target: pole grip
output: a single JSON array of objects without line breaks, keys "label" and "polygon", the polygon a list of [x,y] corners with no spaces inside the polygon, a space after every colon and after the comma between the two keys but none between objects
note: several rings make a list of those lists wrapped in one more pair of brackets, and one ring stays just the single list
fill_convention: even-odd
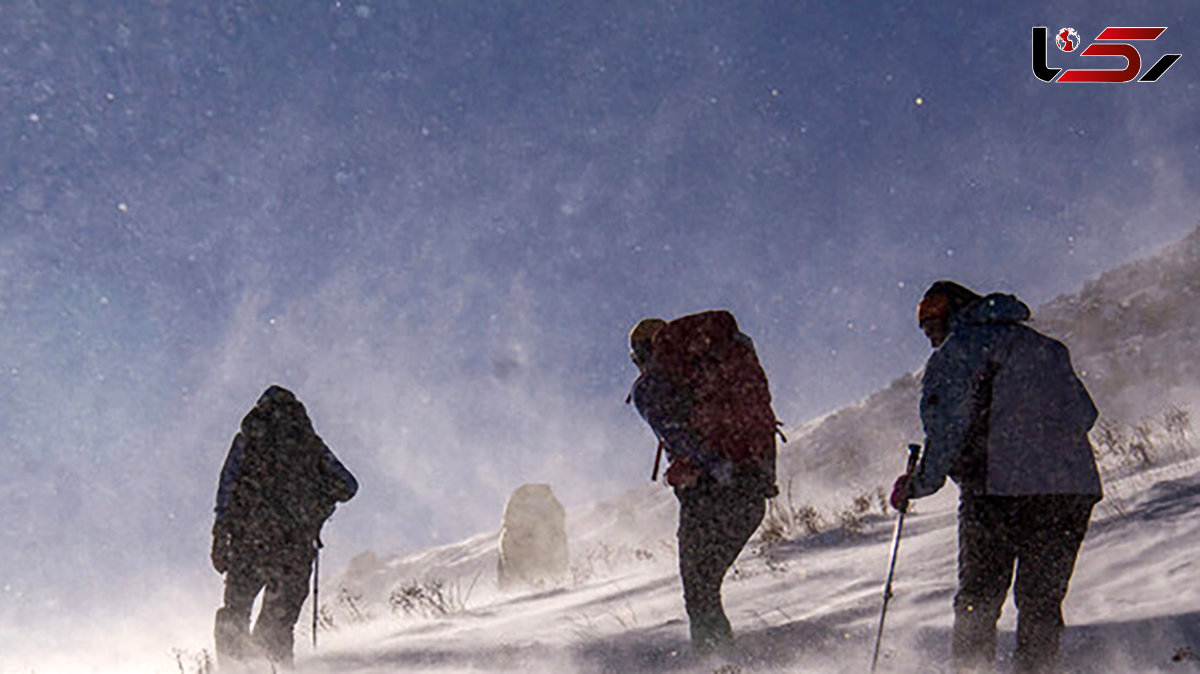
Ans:
[{"label": "pole grip", "polygon": [[921,446],[917,444],[908,444],[908,457],[907,461],[906,474],[910,476],[915,474],[919,462]]}]

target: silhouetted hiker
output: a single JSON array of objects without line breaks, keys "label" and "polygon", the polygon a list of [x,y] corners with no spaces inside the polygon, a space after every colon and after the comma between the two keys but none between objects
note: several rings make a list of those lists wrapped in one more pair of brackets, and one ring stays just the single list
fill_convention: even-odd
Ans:
[{"label": "silhouetted hiker", "polygon": [[[302,404],[285,388],[270,386],[243,420],[223,466],[217,495],[213,533],[212,564],[219,573],[225,573],[224,606],[216,612],[215,641],[219,664],[225,666],[262,655],[288,668],[293,662],[293,630],[308,592],[308,583],[322,525],[336,509],[336,503],[349,500],[357,492],[357,481],[316,434]],[[251,637],[249,626],[252,604],[260,591],[264,591],[262,606]]]},{"label": "silhouetted hiker", "polygon": [[959,672],[989,671],[995,654],[997,621],[1016,567],[1014,591],[1018,614],[1015,672],[1052,672],[1056,661],[1063,624],[1061,607],[1094,504],[1101,499],[1101,486],[1088,434],[1098,414],[1093,402],[1074,371],[1067,347],[1023,324],[1031,316],[1028,307],[1014,296],[997,293],[982,297],[955,282],[939,281],[928,289],[918,307],[918,322],[935,350],[927,362],[922,383],[921,415],[926,437],[919,468],[910,481],[905,475],[896,480],[891,499],[893,506],[937,492],[949,474],[960,488],[959,523],[958,590],[954,600],[953,656]]},{"label": "silhouetted hiker", "polygon": [[678,534],[680,569],[693,649],[700,654],[727,649],[733,642],[731,626],[723,610],[720,591],[723,578],[765,516],[765,500],[778,493],[775,483],[775,437],[777,426],[771,407],[767,381],[749,338],[740,332],[732,315],[722,310],[682,317],[669,323],[659,319],[644,319],[630,332],[631,357],[641,372],[630,393],[639,413],[653,430],[671,460],[665,476],[680,503]]}]

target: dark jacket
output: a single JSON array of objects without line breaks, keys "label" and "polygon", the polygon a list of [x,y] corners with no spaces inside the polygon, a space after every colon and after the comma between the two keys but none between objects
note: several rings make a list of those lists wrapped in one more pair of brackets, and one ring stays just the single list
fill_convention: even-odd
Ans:
[{"label": "dark jacket", "polygon": [[355,495],[358,486],[354,477],[341,463],[315,432],[302,404],[288,390],[272,386],[243,420],[222,469],[216,501],[214,535],[224,536],[232,554],[269,554],[284,545],[309,545],[318,537],[322,524],[334,512],[337,502],[347,501]]},{"label": "dark jacket", "polygon": [[1075,494],[1100,496],[1101,486],[1088,434],[1098,413],[1085,387],[1074,372],[1067,347],[1023,324],[1031,316],[1028,307],[1012,295],[992,294],[963,309],[952,317],[948,337],[927,362],[922,382],[921,416],[927,438],[918,472],[909,486],[912,497],[926,496],[940,489],[948,474],[964,490],[995,495]]}]

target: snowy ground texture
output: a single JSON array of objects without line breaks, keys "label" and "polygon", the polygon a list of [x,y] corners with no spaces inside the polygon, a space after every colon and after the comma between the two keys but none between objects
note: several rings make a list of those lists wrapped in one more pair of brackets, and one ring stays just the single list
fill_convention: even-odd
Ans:
[{"label": "snowy ground texture", "polygon": [[[306,626],[298,630],[298,669],[303,672],[448,672],[523,671],[548,672],[864,672],[869,669],[894,518],[873,507],[854,526],[832,521],[826,530],[768,544],[758,540],[749,545],[725,581],[725,603],[738,637],[737,653],[728,658],[696,659],[688,654],[686,626],[669,527],[637,537],[613,535],[630,527],[629,512],[613,505],[577,514],[572,526],[572,578],[555,588],[503,595],[495,589],[495,535],[487,535],[415,555],[383,561],[366,554],[343,576],[324,583],[323,619],[334,626],[320,632],[321,650],[312,652]],[[1195,554],[1200,535],[1200,462],[1193,455],[1112,482],[1113,502],[1097,510],[1067,599],[1063,662],[1065,672],[1200,672],[1200,565]],[[906,523],[879,670],[890,672],[948,672],[950,620],[955,568],[955,495],[953,489],[920,503]],[[1015,616],[1010,599],[1001,622],[999,673],[1008,671]],[[642,494],[640,522],[671,517],[659,496]],[[412,602],[397,601],[406,587]]]}]

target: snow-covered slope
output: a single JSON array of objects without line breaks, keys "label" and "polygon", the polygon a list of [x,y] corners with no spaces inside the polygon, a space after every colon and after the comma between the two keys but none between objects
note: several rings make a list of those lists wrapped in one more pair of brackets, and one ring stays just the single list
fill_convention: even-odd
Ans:
[{"label": "snow-covered slope", "polygon": [[[749,546],[725,582],[726,607],[739,637],[738,653],[728,659],[695,660],[687,653],[685,622],[674,556],[666,540],[630,542],[630,554],[619,553],[615,541],[607,558],[591,557],[590,572],[554,588],[502,595],[478,572],[494,559],[484,536],[382,565],[394,572],[417,578],[429,571],[449,584],[476,583],[473,594],[442,614],[381,610],[372,620],[323,632],[324,646],[317,658],[300,649],[303,672],[470,671],[600,672],[715,671],[734,663],[746,671],[866,672],[880,609],[892,519],[876,512],[865,515],[862,530],[854,534],[838,527],[770,545],[758,541]],[[1120,479],[1122,492],[1137,493],[1121,512],[1099,513],[1085,544],[1065,609],[1068,625],[1062,651],[1073,672],[1200,672],[1200,566],[1191,543],[1200,539],[1200,462],[1194,456]],[[952,493],[923,502],[907,521],[884,642],[882,672],[944,671],[949,655],[950,601],[954,586],[955,513]],[[1010,602],[1002,619],[1001,654],[1012,651],[1013,608]],[[581,516],[577,525],[603,525],[605,515],[596,510]],[[584,559],[604,537],[597,536],[577,552]],[[354,571],[338,582],[354,582]]]},{"label": "snow-covered slope", "polygon": [[1065,340],[1071,345],[1076,367],[1086,374],[1087,382],[1105,413],[1128,421],[1158,413],[1165,404],[1200,400],[1200,226],[1190,236],[1152,256],[1118,267],[1085,284],[1081,292],[1058,297],[1036,312],[1034,325]]}]

